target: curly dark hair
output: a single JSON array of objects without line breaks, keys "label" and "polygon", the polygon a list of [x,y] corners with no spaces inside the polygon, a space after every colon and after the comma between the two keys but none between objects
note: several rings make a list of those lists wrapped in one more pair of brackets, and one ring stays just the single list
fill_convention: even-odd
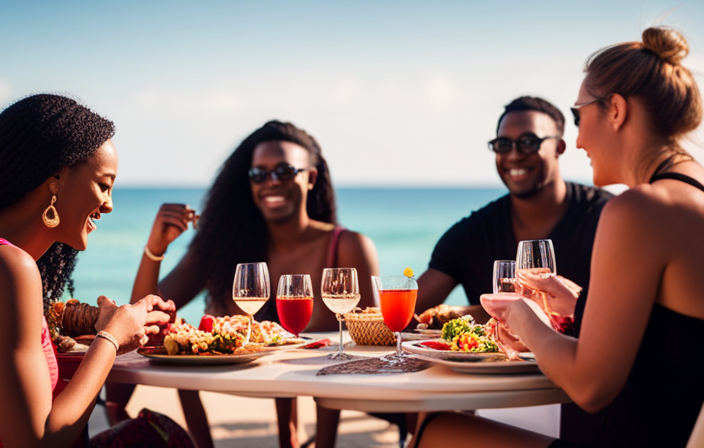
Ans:
[{"label": "curly dark hair", "polygon": [[[73,99],[54,94],[37,94],[19,100],[0,113],[0,157],[3,162],[0,166],[0,210],[19,202],[27,194],[42,185],[48,178],[57,174],[61,169],[87,160],[100,146],[114,135],[115,129],[112,122],[98,115]],[[77,251],[62,243],[55,243],[37,262],[42,277],[45,308],[53,300],[60,299],[67,284],[72,290],[71,274],[75,265]]]},{"label": "curly dark hair", "polygon": [[311,163],[318,171],[316,183],[307,196],[306,210],[311,219],[336,224],[336,202],[327,163],[322,155],[320,146],[312,136],[288,122],[270,121],[245,138],[225,162],[207,195],[197,232],[189,248],[200,269],[198,274],[206,278],[207,300],[217,305],[223,305],[223,301],[229,300],[236,264],[244,262],[267,261],[268,234],[265,220],[253,201],[248,172],[251,167],[254,150],[261,143],[269,141],[285,141],[292,142],[306,149],[310,153]]}]

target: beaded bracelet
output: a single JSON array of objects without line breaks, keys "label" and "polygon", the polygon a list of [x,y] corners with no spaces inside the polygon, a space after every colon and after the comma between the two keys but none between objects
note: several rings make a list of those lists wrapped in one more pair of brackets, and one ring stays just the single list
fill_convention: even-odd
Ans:
[{"label": "beaded bracelet", "polygon": [[104,331],[99,331],[96,335],[96,337],[104,338],[105,339],[111,343],[115,348],[116,352],[119,351],[119,345],[115,337],[106,331],[102,330]]},{"label": "beaded bracelet", "polygon": [[164,260],[164,255],[158,256],[154,255],[149,249],[148,246],[145,246],[144,248],[144,252],[147,257],[153,261],[160,261]]}]

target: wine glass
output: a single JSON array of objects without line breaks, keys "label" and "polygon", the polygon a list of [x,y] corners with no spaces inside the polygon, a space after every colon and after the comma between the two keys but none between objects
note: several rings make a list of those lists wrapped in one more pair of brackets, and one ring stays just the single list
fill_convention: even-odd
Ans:
[{"label": "wine glass", "polygon": [[281,324],[286,330],[298,337],[300,333],[308,324],[312,314],[314,298],[310,275],[306,274],[287,274],[280,277],[277,290],[276,300],[277,310]]},{"label": "wine glass", "polygon": [[270,297],[270,281],[268,268],[266,262],[259,262],[257,263],[241,263],[237,265],[233,285],[233,299],[239,308],[247,314],[249,318],[249,324],[244,344],[245,346],[249,344],[253,325],[253,315],[259,310]]},{"label": "wine glass", "polygon": [[537,274],[543,273],[556,274],[556,269],[555,256],[553,244],[550,239],[544,239],[540,240],[527,240],[519,242],[518,247],[516,261],[516,269],[530,269]]},{"label": "wine glass", "polygon": [[354,309],[360,300],[360,297],[357,272],[355,268],[324,268],[321,283],[321,293],[323,301],[330,310],[335,313],[339,323],[339,352],[329,355],[329,359],[345,360],[354,358],[344,353],[343,334],[343,329],[342,324],[344,315]]},{"label": "wine glass", "polygon": [[495,260],[493,267],[493,293],[500,293],[515,292],[515,282],[516,262],[513,260]]},{"label": "wine glass", "polygon": [[[515,300],[519,298],[515,293],[516,289],[515,281],[516,263],[514,260],[495,260],[493,267],[493,293],[501,298]],[[515,360],[519,359],[518,352],[501,340],[500,333],[500,328],[502,325],[496,318],[496,323],[494,327],[494,340],[502,351],[507,355],[510,360]],[[494,296],[482,296],[480,299],[482,305],[486,304],[490,309],[494,299]]]},{"label": "wine glass", "polygon": [[[553,244],[550,239],[543,239],[539,240],[530,240],[520,241],[518,246],[516,262],[516,270],[523,270],[536,275],[556,275],[556,264]],[[546,294],[534,291],[529,291],[524,288],[523,295],[532,299],[542,308],[544,312],[550,315],[550,312]]]},{"label": "wine glass", "polygon": [[373,285],[375,290],[378,295],[381,311],[385,325],[392,331],[396,333],[397,343],[397,350],[395,354],[386,357],[390,364],[395,364],[405,360],[407,356],[403,353],[401,344],[402,342],[401,331],[406,328],[410,322],[414,314],[418,288],[416,281],[412,278],[403,276],[404,277],[372,277]]}]

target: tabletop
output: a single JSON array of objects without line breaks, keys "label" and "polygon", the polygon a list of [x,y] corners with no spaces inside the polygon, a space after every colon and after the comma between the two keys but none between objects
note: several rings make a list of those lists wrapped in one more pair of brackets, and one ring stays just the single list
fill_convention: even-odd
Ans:
[{"label": "tabletop", "polygon": [[[220,365],[171,365],[154,362],[134,352],[118,357],[107,380],[115,382],[207,391],[262,398],[312,396],[322,406],[334,409],[348,409],[369,412],[398,412],[483,409],[531,406],[569,402],[566,394],[540,373],[518,374],[477,374],[459,373],[446,366],[434,365],[420,372],[387,374],[344,374],[316,376],[317,371],[336,362],[328,359],[327,355],[337,350],[337,346],[333,345],[322,349],[308,350],[299,349],[281,350],[246,364]],[[393,348],[352,347],[345,350],[351,354],[377,356],[393,352]]]}]

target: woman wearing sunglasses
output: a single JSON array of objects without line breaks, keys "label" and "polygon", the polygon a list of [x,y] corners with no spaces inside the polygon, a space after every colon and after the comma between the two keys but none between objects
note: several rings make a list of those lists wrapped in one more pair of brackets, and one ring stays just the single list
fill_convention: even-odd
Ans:
[{"label": "woman wearing sunglasses", "polygon": [[[631,189],[610,201],[603,211],[594,243],[590,286],[579,339],[560,334],[545,326],[522,300],[493,312],[535,355],[541,370],[587,412],[604,412],[605,421],[597,447],[685,447],[704,400],[704,360],[701,355],[701,336],[704,332],[704,303],[699,282],[704,244],[704,169],[679,145],[685,135],[697,128],[702,120],[702,97],[690,71],[679,63],[689,53],[685,37],[670,28],[646,28],[642,42],[629,42],[605,48],[590,57],[573,112],[580,129],[576,145],[586,151],[592,162],[595,185],[626,183]],[[427,421],[418,447],[433,446],[439,438],[471,441],[473,446],[561,447],[575,445],[493,422],[449,413]],[[540,290],[544,285],[535,278],[527,286]]]},{"label": "woman wearing sunglasses", "polygon": [[[282,274],[309,273],[314,285],[320,285],[324,267],[356,267],[360,279],[369,279],[371,275],[378,275],[378,264],[375,247],[370,239],[358,233],[345,230],[337,225],[335,196],[327,164],[315,139],[304,131],[289,123],[270,121],[244,139],[224,164],[206,197],[205,205],[197,226],[197,231],[186,255],[166,277],[158,281],[160,263],[170,243],[187,229],[188,223],[197,219],[193,209],[181,204],[164,204],[159,211],[147,243],[133,291],[133,298],[148,292],[173,300],[178,308],[184,306],[203,290],[207,292],[206,313],[218,316],[242,314],[232,299],[232,283],[237,263],[267,261],[272,283],[276,282]],[[196,393],[181,391],[181,399],[194,437],[201,448],[212,445],[203,408]],[[280,446],[297,446],[295,399],[277,399]],[[322,302],[319,287],[314,287],[316,305],[307,331],[334,331],[338,325],[336,318]],[[258,321],[279,321],[273,296],[255,316]],[[360,281],[361,307],[374,306],[370,281]],[[327,419],[322,429],[333,428],[332,441],[338,411],[321,416],[319,411],[319,420],[333,418],[333,423]],[[109,393],[111,399],[120,395]],[[318,444],[323,442],[319,433]],[[271,289],[275,295],[275,283]]]}]

